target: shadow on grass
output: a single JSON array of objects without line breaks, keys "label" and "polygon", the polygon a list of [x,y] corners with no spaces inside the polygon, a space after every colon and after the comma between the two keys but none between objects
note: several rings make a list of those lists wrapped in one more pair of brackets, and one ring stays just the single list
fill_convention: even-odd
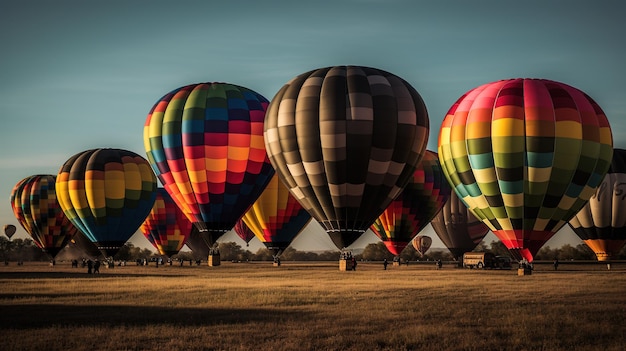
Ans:
[{"label": "shadow on grass", "polygon": [[0,329],[31,329],[55,326],[117,326],[121,325],[132,326],[182,325],[189,326],[200,326],[224,324],[235,324],[249,322],[268,322],[296,320],[300,321],[306,317],[307,312],[299,311],[280,311],[264,309],[243,309],[239,308],[227,309],[203,308],[174,308],[154,306],[127,306],[123,305],[105,306],[80,306],[47,304],[31,305],[5,305],[1,306],[0,323]]},{"label": "shadow on grass", "polygon": [[112,277],[148,277],[171,278],[177,278],[186,276],[189,274],[159,274],[159,272],[149,273],[112,273],[102,272],[98,274],[88,274],[82,271],[70,272],[25,272],[17,271],[15,272],[0,272],[0,279],[10,279],[14,280],[19,279],[56,279],[89,278],[94,279]]}]

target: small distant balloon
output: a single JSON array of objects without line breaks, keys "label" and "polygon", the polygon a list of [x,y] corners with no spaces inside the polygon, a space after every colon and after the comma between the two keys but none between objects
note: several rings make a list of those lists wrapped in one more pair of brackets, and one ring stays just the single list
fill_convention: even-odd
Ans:
[{"label": "small distant balloon", "polygon": [[411,244],[420,255],[420,256],[424,256],[427,251],[428,251],[432,244],[432,238],[428,236],[422,235],[417,235],[416,237],[412,239]]},{"label": "small distant balloon", "polygon": [[247,226],[243,220],[244,219],[239,219],[236,223],[233,229],[238,236],[243,240],[246,242],[246,246],[249,246],[249,243],[255,236],[254,232]]},{"label": "small distant balloon", "polygon": [[12,237],[16,232],[16,226],[11,224],[8,224],[4,225],[4,233],[10,240]]}]

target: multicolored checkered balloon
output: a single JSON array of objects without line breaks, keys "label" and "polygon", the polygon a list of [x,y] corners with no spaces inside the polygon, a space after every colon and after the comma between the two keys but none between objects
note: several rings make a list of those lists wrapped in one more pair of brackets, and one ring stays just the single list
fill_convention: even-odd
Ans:
[{"label": "multicolored checkered balloon", "polygon": [[56,181],[56,188],[59,204],[70,221],[77,227],[108,257],[114,256],[119,250],[138,229],[152,208],[156,194],[156,178],[147,161],[142,157],[130,151],[118,149],[103,148],[84,151],[69,158],[60,168]]},{"label": "multicolored checkered balloon", "polygon": [[310,220],[311,216],[290,193],[288,189],[279,179],[275,174],[261,195],[244,215],[242,219],[246,225],[265,246],[277,256],[290,245],[293,240]]},{"label": "multicolored checkered balloon", "polygon": [[15,216],[19,222],[32,238],[36,245],[53,258],[58,254],[78,231],[66,216],[59,204],[55,187],[56,176],[52,175],[33,175],[23,179],[14,186],[10,196],[11,206]]},{"label": "multicolored checkered balloon", "polygon": [[174,202],[169,194],[162,188],[157,189],[155,202],[152,209],[140,227],[140,229],[148,241],[158,250],[159,254],[170,257],[178,253],[185,243],[191,232],[192,224],[185,215]]},{"label": "multicolored checkered balloon", "polygon": [[313,70],[297,76],[282,87],[272,100],[265,118],[265,140],[267,152],[276,171],[295,197],[312,216],[324,227],[336,246],[341,249],[351,244],[361,236],[404,188],[422,157],[428,141],[429,121],[425,104],[416,90],[407,82],[395,75],[379,69],[357,66],[336,66]]},{"label": "multicolored checkered balloon", "polygon": [[597,103],[583,92],[563,83],[542,79],[511,79],[485,84],[467,92],[453,105],[444,118],[440,132],[438,153],[445,173],[457,194],[476,216],[482,220],[518,259],[524,258],[531,261],[538,250],[585,205],[607,172],[613,152],[611,128],[605,115]]},{"label": "multicolored checkered balloon", "polygon": [[269,181],[274,172],[266,154],[263,137],[263,125],[266,108],[269,102],[261,95],[247,88],[225,83],[199,83],[185,86],[174,90],[162,97],[153,107],[149,113],[144,126],[144,144],[148,159],[159,179],[172,198],[198,230],[208,244],[212,246],[220,236],[233,228],[236,222],[259,196]]},{"label": "multicolored checkered balloon", "polygon": [[428,225],[432,218],[439,212],[450,196],[451,190],[450,186],[443,174],[437,154],[431,151],[427,150],[412,178],[404,189],[375,221],[370,228],[383,242],[391,254],[398,256],[417,234]]}]

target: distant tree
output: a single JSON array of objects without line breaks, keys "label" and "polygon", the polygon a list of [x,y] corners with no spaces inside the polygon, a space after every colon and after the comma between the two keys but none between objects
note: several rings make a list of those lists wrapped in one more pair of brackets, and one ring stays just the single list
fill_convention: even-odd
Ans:
[{"label": "distant tree", "polygon": [[390,261],[394,258],[394,255],[390,253],[383,242],[378,242],[376,243],[372,243],[366,246],[362,253],[358,256],[364,260],[381,261],[386,258]]},{"label": "distant tree", "polygon": [[251,255],[251,260],[260,261],[273,261],[273,256],[271,252],[266,248],[259,248],[259,249],[255,254]]},{"label": "distant tree", "polygon": [[190,251],[179,251],[177,254],[172,257],[174,259],[186,261],[193,260],[193,253]]},{"label": "distant tree", "polygon": [[248,256],[247,251],[243,250],[241,246],[234,242],[221,242],[218,246],[219,251],[221,260],[231,261],[234,260],[243,261]]},{"label": "distant tree", "polygon": [[[473,252],[489,252],[489,248],[487,245],[485,241],[480,241],[472,251]],[[494,241],[490,242],[493,243],[493,242]]]},{"label": "distant tree", "polygon": [[424,255],[424,259],[432,261],[436,261],[436,260],[440,259],[443,261],[450,261],[454,260],[454,258],[451,253],[447,250],[429,250],[425,256]]},{"label": "distant tree", "polygon": [[490,242],[490,247],[489,251],[495,255],[499,256],[503,256],[512,257],[511,253],[510,252],[503,243],[499,240],[494,240]]}]

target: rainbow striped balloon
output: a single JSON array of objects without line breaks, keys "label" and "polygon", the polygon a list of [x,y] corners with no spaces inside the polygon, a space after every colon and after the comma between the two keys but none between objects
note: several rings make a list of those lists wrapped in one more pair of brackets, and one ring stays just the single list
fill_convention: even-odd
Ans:
[{"label": "rainbow striped balloon", "polygon": [[566,84],[543,79],[510,79],[485,84],[467,92],[451,107],[444,119],[440,130],[438,152],[444,172],[457,194],[476,216],[483,221],[518,259],[524,258],[531,261],[538,250],[585,205],[608,170],[613,152],[611,128],[605,115],[597,103],[583,92]]}]

